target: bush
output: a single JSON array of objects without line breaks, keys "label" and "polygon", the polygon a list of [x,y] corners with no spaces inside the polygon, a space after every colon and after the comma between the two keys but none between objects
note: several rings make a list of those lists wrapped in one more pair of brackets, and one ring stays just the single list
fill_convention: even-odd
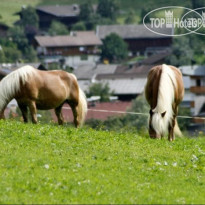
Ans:
[{"label": "bush", "polygon": [[38,28],[39,20],[38,16],[36,12],[36,9],[30,6],[26,7],[28,8],[23,8],[21,12],[22,18],[21,17],[22,21],[21,23],[23,27],[25,27],[29,25],[30,26],[32,25],[33,26],[37,28]]},{"label": "bush", "polygon": [[86,29],[85,23],[81,21],[79,22],[78,22],[72,26],[72,30],[75,31],[85,31]]},{"label": "bush", "polygon": [[112,0],[99,0],[98,6],[97,9],[97,13],[101,15],[102,17],[109,18],[113,20],[115,20],[118,12],[119,8],[116,2]]},{"label": "bush", "polygon": [[108,84],[96,83],[92,84],[89,88],[89,90],[90,91],[86,92],[87,97],[95,96],[99,96],[101,97],[100,101],[102,102],[106,102],[109,101],[109,97],[112,95],[112,91],[110,89]]},{"label": "bush", "polygon": [[95,119],[87,121],[86,124],[91,127],[96,129],[105,130],[123,131],[141,132],[146,132],[147,128],[148,120],[148,116],[145,115],[149,113],[149,107],[144,97],[145,96],[139,96],[134,100],[132,101],[132,105],[130,109],[126,110],[129,112],[138,112],[146,114],[144,115],[136,115],[128,114],[121,116],[117,116],[111,117],[104,121],[97,120]]},{"label": "bush", "polygon": [[55,35],[68,35],[69,33],[69,32],[66,26],[62,23],[58,21],[54,21],[56,20],[52,21],[51,25],[48,31],[49,34],[54,36]]}]

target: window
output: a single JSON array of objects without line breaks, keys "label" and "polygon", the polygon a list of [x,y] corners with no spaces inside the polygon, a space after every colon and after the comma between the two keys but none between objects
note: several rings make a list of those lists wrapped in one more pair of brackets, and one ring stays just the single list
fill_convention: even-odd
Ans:
[{"label": "window", "polygon": [[199,88],[201,86],[201,82],[200,79],[198,79],[196,80],[196,84]]}]

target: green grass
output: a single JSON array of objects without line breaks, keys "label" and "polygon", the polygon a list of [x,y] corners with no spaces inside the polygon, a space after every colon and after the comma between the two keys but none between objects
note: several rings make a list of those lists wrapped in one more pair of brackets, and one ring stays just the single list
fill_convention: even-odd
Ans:
[{"label": "green grass", "polygon": [[140,136],[136,133],[121,133],[101,131],[96,131],[88,128],[76,129],[72,127],[63,127],[52,125],[39,125],[26,124],[9,120],[7,121],[0,121],[0,203],[6,204],[10,203],[15,204],[23,203],[30,204],[36,203],[57,204],[77,204],[90,204],[129,204],[133,203],[176,204],[205,203],[204,191],[205,187],[205,137],[193,138],[181,138],[172,143],[165,139],[161,140],[155,140],[149,139],[147,134]]}]

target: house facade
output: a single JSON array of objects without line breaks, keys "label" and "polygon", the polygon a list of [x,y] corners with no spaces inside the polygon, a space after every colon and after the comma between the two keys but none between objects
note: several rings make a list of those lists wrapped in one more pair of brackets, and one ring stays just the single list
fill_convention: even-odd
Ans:
[{"label": "house facade", "polygon": [[42,58],[43,58],[45,63],[59,62],[59,61],[63,60],[65,64],[71,67],[77,67],[82,64],[90,64],[98,62],[99,58],[100,51],[99,48],[102,44],[101,40],[96,36],[94,31],[83,31],[79,32],[71,32],[70,35],[56,36],[37,36],[35,37],[34,46],[37,50],[38,55]]},{"label": "house facade", "polygon": [[97,83],[108,84],[108,85],[114,96],[118,97],[119,100],[124,101],[130,101],[135,98],[139,95],[143,94],[147,78],[147,75],[150,69],[156,65],[162,64],[163,60],[171,53],[162,53],[160,54],[156,54],[147,58],[140,62],[136,63],[132,65],[122,65],[112,64],[108,65],[104,64],[99,64],[95,66],[91,67],[90,66],[80,67],[74,71],[74,73],[78,79],[81,88],[85,91],[89,91],[89,86],[93,83]]},{"label": "house facade", "polygon": [[40,6],[36,8],[36,11],[39,17],[39,28],[42,30],[48,30],[53,20],[58,21],[64,24],[65,24],[69,29],[71,25],[75,23],[79,20],[78,18],[80,11],[80,9],[78,5],[76,4],[72,4],[74,5],[54,5]]},{"label": "house facade", "polygon": [[[103,25],[97,26],[96,31],[97,36],[102,40],[107,36],[112,33],[115,33],[119,35],[128,45],[128,50],[130,51],[129,55],[131,56],[142,55],[146,55],[148,56],[156,53],[169,51],[172,43],[172,37],[170,36],[165,36],[159,35],[150,31],[142,24],[140,25]],[[163,33],[170,35],[172,32],[172,30],[168,28],[161,28]]]},{"label": "house facade", "polygon": [[[185,92],[184,101],[186,101],[190,105],[191,109],[191,114],[194,116],[205,116],[205,66],[193,65],[195,66],[182,66],[179,68],[181,71],[183,75],[184,82],[185,88]],[[204,123],[204,120],[196,119],[195,122],[200,122]]]}]

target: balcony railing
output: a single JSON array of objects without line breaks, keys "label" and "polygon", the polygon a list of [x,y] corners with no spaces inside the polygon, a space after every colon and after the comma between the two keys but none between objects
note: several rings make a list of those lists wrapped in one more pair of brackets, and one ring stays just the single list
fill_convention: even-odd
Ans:
[{"label": "balcony railing", "polygon": [[192,86],[191,88],[190,86],[190,91],[197,94],[205,94],[205,86],[199,86],[201,87],[197,86]]}]

